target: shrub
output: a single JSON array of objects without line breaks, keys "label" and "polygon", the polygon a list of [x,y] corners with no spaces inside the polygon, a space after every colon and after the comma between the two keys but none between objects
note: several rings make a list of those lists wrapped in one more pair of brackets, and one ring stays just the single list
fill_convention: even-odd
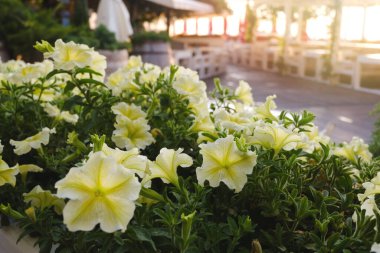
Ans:
[{"label": "shrub", "polygon": [[33,49],[34,42],[43,39],[52,43],[57,39],[66,35],[71,29],[63,26],[54,18],[56,10],[32,10],[20,0],[0,0],[0,24],[1,22],[0,31],[0,40],[4,41],[11,54],[12,58],[16,58],[20,54],[23,60],[30,62],[42,59],[41,55],[36,53]]},{"label": "shrub", "polygon": [[142,43],[150,41],[150,42],[161,41],[166,42],[170,41],[170,39],[169,35],[165,32],[159,32],[147,31],[143,31],[133,35],[132,39],[132,43],[137,45],[138,44],[142,44]]},{"label": "shrub", "polygon": [[1,64],[0,113],[0,135],[2,156],[0,160],[0,210],[4,226],[10,219],[24,230],[23,235],[35,235],[41,252],[49,252],[54,244],[57,252],[346,252],[366,252],[378,246],[380,222],[377,195],[379,191],[379,159],[373,159],[366,144],[358,137],[347,143],[335,144],[313,124],[314,115],[309,112],[293,113],[284,111],[275,116],[275,96],[269,96],[265,103],[254,103],[249,85],[242,80],[236,90],[225,88],[216,78],[214,90],[208,98],[205,83],[200,80],[196,72],[175,65],[164,69],[141,61],[139,57],[131,57],[127,65],[113,73],[104,83],[105,58],[87,46],[57,40],[53,46],[46,42],[39,43],[35,46],[48,58],[42,63],[28,64],[12,61]]},{"label": "shrub", "polygon": [[[378,118],[374,126],[374,130],[372,134],[372,138],[370,146],[370,149],[371,151],[374,155],[376,157],[380,156],[380,119]],[[380,106],[378,105],[374,108],[373,114],[378,116],[380,112]]]}]

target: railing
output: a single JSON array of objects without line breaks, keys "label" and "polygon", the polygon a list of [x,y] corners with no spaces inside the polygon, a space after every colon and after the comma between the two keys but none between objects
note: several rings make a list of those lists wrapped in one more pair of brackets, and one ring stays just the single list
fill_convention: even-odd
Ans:
[{"label": "railing", "polygon": [[180,50],[175,50],[173,51],[176,64],[189,68],[198,72],[201,79],[213,77],[222,74],[226,71],[227,55],[222,48],[218,47],[196,47]]},{"label": "railing", "polygon": [[[309,44],[293,46],[288,47],[288,51],[282,55],[279,46],[261,42],[254,44],[249,48],[247,45],[235,46],[229,52],[230,62],[248,67],[259,68],[268,71],[280,71],[283,73],[321,82],[339,84],[359,90],[380,94],[380,45],[368,47],[365,44],[363,48],[358,44],[346,43],[342,45],[338,55],[338,59],[332,67],[332,77],[328,78],[323,75],[326,59],[330,55],[325,46],[319,45],[318,47],[311,43]],[[284,60],[280,63],[280,57]],[[281,63],[283,64],[281,69]]]}]

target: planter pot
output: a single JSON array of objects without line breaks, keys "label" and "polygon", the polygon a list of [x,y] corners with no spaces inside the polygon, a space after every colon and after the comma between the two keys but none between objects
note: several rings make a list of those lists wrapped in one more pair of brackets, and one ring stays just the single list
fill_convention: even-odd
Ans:
[{"label": "planter pot", "polygon": [[8,53],[5,47],[3,42],[1,40],[0,43],[0,60],[3,62],[7,61],[10,58]]},{"label": "planter pot", "polygon": [[36,253],[40,252],[38,246],[34,247],[34,244],[36,240],[28,236],[26,236],[16,244],[16,242],[18,238],[22,231],[22,230],[17,227],[13,225],[9,226],[0,228],[0,252],[17,253]]},{"label": "planter pot", "polygon": [[128,58],[128,51],[125,49],[121,50],[112,51],[108,50],[99,50],[99,53],[105,56],[107,61],[107,66],[106,73],[109,74],[115,71],[119,68],[127,64]]},{"label": "planter pot", "polygon": [[146,42],[145,42],[140,45],[134,45],[134,54],[137,55],[141,55],[143,62],[146,62],[151,63],[157,65],[161,67],[165,67],[170,65],[174,63],[174,59],[172,50],[170,44],[171,43],[166,42],[152,41],[148,41]]}]

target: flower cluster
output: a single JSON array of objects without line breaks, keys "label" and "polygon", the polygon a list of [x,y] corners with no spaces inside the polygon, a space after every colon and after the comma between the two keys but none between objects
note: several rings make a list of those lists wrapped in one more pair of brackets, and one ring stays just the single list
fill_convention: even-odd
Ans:
[{"label": "flower cluster", "polygon": [[0,154],[0,212],[19,222],[27,233],[39,235],[38,245],[45,249],[56,243],[58,252],[110,251],[117,252],[260,252],[261,247],[270,252],[326,252],[335,247],[336,251],[364,252],[377,242],[375,229],[379,214],[376,195],[380,193],[380,168],[378,160],[372,156],[363,140],[355,137],[348,143],[336,144],[313,124],[314,115],[309,112],[295,113],[277,111],[276,96],[269,96],[261,103],[253,99],[252,88],[246,81],[240,81],[235,90],[223,87],[219,80],[215,80],[215,89],[209,96],[206,84],[195,71],[177,66],[163,68],[142,61],[140,57],[131,56],[127,64],[108,76],[104,83],[106,63],[105,57],[87,46],[59,40],[53,46],[46,42],[37,43],[36,48],[46,56],[43,62],[30,64],[20,61],[0,63]]},{"label": "flower cluster", "polygon": [[113,133],[112,139],[116,145],[120,148],[132,149],[133,148],[143,149],[147,146],[154,142],[154,139],[149,131],[150,127],[146,118],[146,114],[139,106],[128,104],[122,102],[113,106],[112,109],[113,113],[116,114],[116,120],[115,127],[116,129]]}]

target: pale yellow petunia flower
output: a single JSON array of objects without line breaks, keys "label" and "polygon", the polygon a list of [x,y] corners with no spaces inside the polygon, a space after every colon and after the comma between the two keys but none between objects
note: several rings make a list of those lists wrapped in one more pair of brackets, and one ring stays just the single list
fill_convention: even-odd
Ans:
[{"label": "pale yellow petunia flower", "polygon": [[10,140],[10,144],[14,146],[15,147],[14,152],[14,153],[18,155],[22,155],[27,153],[31,151],[32,148],[37,149],[41,148],[42,144],[46,146],[49,142],[50,133],[51,134],[55,133],[55,129],[50,129],[46,127],[42,129],[42,131],[21,141]]},{"label": "pale yellow petunia flower", "polygon": [[235,96],[240,100],[246,105],[253,105],[254,103],[253,97],[252,94],[252,90],[248,83],[244,81],[240,81],[239,84],[239,85],[235,91]]},{"label": "pale yellow petunia flower", "polygon": [[140,71],[139,79],[140,83],[156,83],[161,73],[161,69],[160,67],[149,63],[145,63],[143,67],[142,71]]},{"label": "pale yellow petunia flower", "polygon": [[66,111],[62,111],[56,106],[49,103],[47,103],[42,107],[44,107],[44,111],[48,114],[48,116],[55,118],[58,120],[63,120],[69,123],[74,125],[78,122],[79,118],[80,117],[76,114],[71,114],[70,112]]},{"label": "pale yellow petunia flower", "polygon": [[127,170],[112,157],[108,157],[102,152],[96,152],[90,156],[89,160],[81,167],[72,168],[66,176],[66,177],[56,183],[57,193],[57,197],[70,199],[64,208],[63,213],[64,222],[70,231],[91,231],[99,222],[101,230],[110,233],[120,230],[125,231],[129,222],[133,216],[135,208],[135,201],[139,196],[141,185],[133,173]]},{"label": "pale yellow petunia flower", "polygon": [[140,106],[137,106],[133,104],[128,104],[124,102],[121,102],[111,107],[112,112],[117,116],[116,121],[120,120],[126,117],[127,118],[131,120],[136,120],[141,118],[145,118],[147,115],[141,108]]},{"label": "pale yellow petunia flower", "polygon": [[40,185],[36,185],[29,193],[23,193],[25,203],[30,203],[32,207],[38,208],[42,210],[49,207],[54,206],[54,210],[59,214],[61,214],[63,209],[65,205],[65,203],[63,199],[59,198],[54,194],[47,190],[43,190]]},{"label": "pale yellow petunia flower", "polygon": [[243,117],[238,113],[231,113],[227,112],[224,108],[218,108],[213,112],[214,120],[216,125],[225,129],[227,129],[233,132],[238,132],[242,131],[245,133],[250,134],[252,130],[253,126],[252,120],[248,118],[243,116]]},{"label": "pale yellow petunia flower", "polygon": [[330,142],[330,138],[322,133],[320,133],[317,126],[313,125],[309,126],[304,126],[302,127],[306,130],[305,132],[301,132],[299,133],[302,139],[302,142],[297,143],[297,149],[301,149],[306,152],[311,153],[315,151],[313,150],[320,150],[321,148],[321,144],[325,145],[329,145]]},{"label": "pale yellow petunia flower", "polygon": [[11,169],[8,165],[4,160],[3,161],[1,155],[0,158],[0,186],[4,185],[5,184],[12,184],[10,185],[15,186],[16,182],[16,176],[19,172],[16,168],[12,167]]},{"label": "pale yellow petunia flower", "polygon": [[53,63],[49,60],[45,60],[42,62],[32,63],[34,64],[28,63],[24,65],[24,66],[16,70],[16,72],[11,75],[10,80],[11,81],[15,83],[32,82],[36,80],[40,77],[43,77],[53,70]]},{"label": "pale yellow petunia flower", "polygon": [[141,56],[130,56],[128,59],[128,60],[127,64],[123,67],[123,70],[130,70],[135,68],[139,68],[142,67],[143,64]]},{"label": "pale yellow petunia flower", "polygon": [[[360,210],[365,210],[365,216],[367,216],[371,218],[371,219],[375,219],[376,218],[375,213],[380,213],[380,211],[378,207],[374,198],[374,195],[370,196],[362,203]],[[352,217],[353,222],[357,222],[357,216],[355,212]]]},{"label": "pale yellow petunia flower", "polygon": [[193,164],[193,160],[189,155],[182,153],[183,149],[176,150],[172,149],[162,148],[159,154],[154,162],[149,162],[150,174],[146,176],[143,180],[144,185],[150,180],[155,178],[159,178],[165,183],[170,183],[176,186],[179,186],[178,179],[177,169],[179,166],[184,167],[188,167]]},{"label": "pale yellow petunia flower", "polygon": [[105,144],[103,144],[102,151],[106,156],[113,157],[119,164],[123,165],[126,169],[130,170],[138,175],[140,178],[144,178],[145,175],[148,170],[148,158],[139,154],[139,150],[136,148],[126,151],[121,150],[117,148],[114,149],[109,147]]},{"label": "pale yellow petunia flower", "polygon": [[42,168],[36,165],[32,164],[24,164],[22,165],[16,164],[15,169],[19,169],[17,170],[21,173],[19,174],[26,174],[30,172],[42,172],[43,170]]},{"label": "pale yellow petunia flower", "polygon": [[257,117],[259,119],[269,119],[273,121],[278,121],[278,118],[273,114],[272,110],[275,110],[277,107],[276,102],[275,104],[274,100],[276,97],[276,95],[271,95],[273,96],[269,96],[266,98],[266,102],[256,107],[255,110],[256,115],[254,116]]},{"label": "pale yellow petunia flower", "polygon": [[362,194],[358,194],[358,200],[362,202],[363,201],[367,198],[373,196],[377,194],[380,194],[380,172],[376,173],[378,174],[369,182],[366,182],[362,184],[362,185],[365,190],[366,191]]},{"label": "pale yellow petunia flower", "polygon": [[153,143],[155,140],[152,135],[149,131],[151,127],[147,123],[146,119],[143,118],[135,120],[131,120],[127,118],[125,118],[115,124],[116,129],[113,131],[112,140],[116,145],[117,147],[121,148],[130,149],[134,148],[143,149],[147,146]]},{"label": "pale yellow petunia flower", "polygon": [[359,158],[360,158],[367,163],[371,161],[372,157],[372,155],[368,148],[368,145],[364,143],[362,139],[357,137],[353,137],[350,143],[348,143],[344,142],[342,146],[343,147],[336,147],[333,151],[334,155],[346,158],[347,159],[354,163],[357,163]]},{"label": "pale yellow petunia flower", "polygon": [[282,149],[289,151],[297,148],[299,142],[303,141],[301,137],[298,133],[295,133],[281,125],[274,123],[264,123],[266,124],[256,126],[253,137],[249,137],[248,144],[259,145],[267,149],[273,149],[277,155]]},{"label": "pale yellow petunia flower", "polygon": [[53,59],[55,68],[60,69],[67,70],[71,70],[76,67],[82,67],[90,66],[92,62],[92,57],[90,49],[87,45],[79,44],[72,42],[73,41],[66,43],[59,39],[55,42],[54,51],[50,53],[45,53],[45,57],[49,57]]},{"label": "pale yellow petunia flower", "polygon": [[196,169],[197,181],[202,186],[207,179],[211,187],[217,187],[221,182],[225,183],[228,187],[235,190],[235,192],[240,192],[243,188],[247,181],[247,175],[252,173],[253,169],[257,161],[257,156],[255,152],[250,151],[242,152],[238,149],[233,136],[229,135],[229,136],[219,139],[212,143],[202,144],[200,146],[201,150],[200,151],[203,157],[203,161],[202,166]]},{"label": "pale yellow petunia flower", "polygon": [[180,94],[185,96],[189,99],[191,103],[197,103],[207,98],[206,89],[206,85],[203,81],[199,80],[199,76],[198,76],[197,72],[181,67],[180,66],[177,72],[176,72],[174,80],[172,84],[173,88]]}]

